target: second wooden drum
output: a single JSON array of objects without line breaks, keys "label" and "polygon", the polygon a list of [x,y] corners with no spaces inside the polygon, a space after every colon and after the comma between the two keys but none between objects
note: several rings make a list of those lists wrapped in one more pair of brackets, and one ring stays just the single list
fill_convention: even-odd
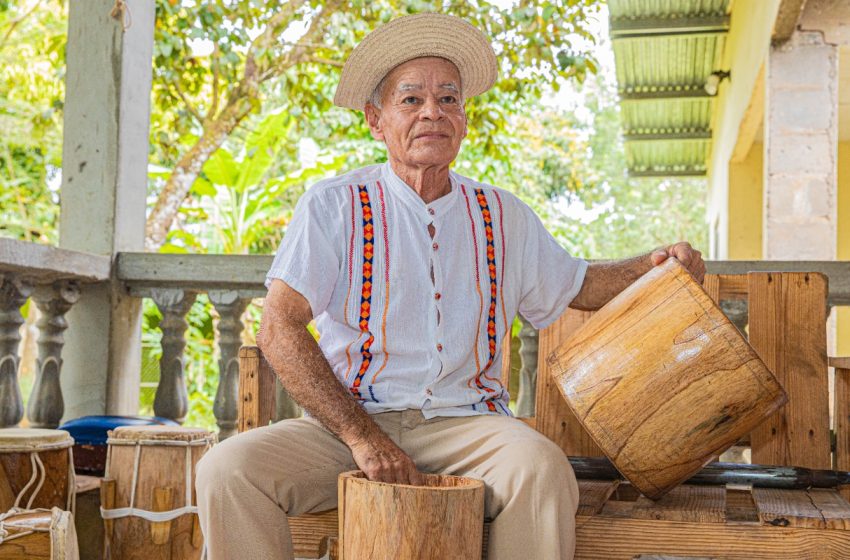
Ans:
[{"label": "second wooden drum", "polygon": [[172,426],[122,426],[109,433],[106,471],[101,488],[101,511],[105,527],[105,555],[107,559],[170,560],[197,560],[202,556],[203,540],[198,522],[194,489],[195,466],[214,441],[214,436],[204,429]]},{"label": "second wooden drum", "polygon": [[576,417],[618,469],[641,493],[655,500],[692,475],[783,405],[788,400],[781,386],[732,323],[677,260],[672,257],[643,276],[596,313],[548,357],[556,383]]}]

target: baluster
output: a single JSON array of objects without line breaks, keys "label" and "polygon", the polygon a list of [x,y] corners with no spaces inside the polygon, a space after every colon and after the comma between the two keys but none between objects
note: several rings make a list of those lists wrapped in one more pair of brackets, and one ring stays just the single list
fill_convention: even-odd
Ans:
[{"label": "baluster", "polygon": [[21,338],[19,330],[24,321],[19,309],[29,296],[32,290],[31,286],[16,278],[0,276],[0,428],[15,427],[23,417],[23,403],[18,378],[18,370],[20,363],[18,349]]},{"label": "baluster", "polygon": [[63,333],[68,326],[65,315],[72,305],[78,301],[80,296],[80,289],[77,283],[72,281],[60,281],[51,285],[39,286],[34,290],[33,299],[42,314],[37,323],[39,331],[38,343],[38,356],[36,364],[36,378],[29,400],[27,414],[32,427],[41,428],[57,428],[64,413],[64,403],[61,390],[60,377],[62,363],[61,354],[64,343]]},{"label": "baluster", "polygon": [[156,415],[172,419],[182,423],[185,419],[188,409],[188,397],[184,374],[183,351],[185,347],[185,332],[187,328],[186,315],[195,301],[195,293],[174,289],[161,288],[152,290],[151,296],[164,317],[160,323],[162,354],[160,362],[160,379],[155,395],[153,408]]},{"label": "baluster", "polygon": [[252,298],[248,297],[240,298],[238,292],[231,290],[214,290],[208,292],[209,297],[221,317],[218,323],[220,356],[219,367],[219,381],[214,401],[213,410],[219,429],[219,440],[225,439],[236,433],[238,411],[238,353],[241,342],[241,333],[244,327],[241,317]]},{"label": "baluster", "polygon": [[519,378],[519,388],[517,398],[517,416],[522,417],[534,416],[535,410],[536,386],[537,381],[538,359],[539,333],[530,323],[520,316],[522,327],[518,334],[521,344],[519,352],[521,360],[521,368]]}]

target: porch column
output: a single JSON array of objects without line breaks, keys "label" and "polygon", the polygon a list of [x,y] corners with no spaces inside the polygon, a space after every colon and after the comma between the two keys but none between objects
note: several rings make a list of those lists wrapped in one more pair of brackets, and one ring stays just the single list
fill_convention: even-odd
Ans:
[{"label": "porch column", "polygon": [[[143,251],[144,233],[155,0],[136,0],[124,3],[130,13],[112,15],[115,0],[70,0],[69,11],[60,226],[60,247],[114,257],[118,251]],[[66,407],[65,419],[87,414],[138,412],[141,356],[141,299],[132,298],[114,282],[85,288],[78,303],[68,313],[62,384]]]},{"label": "porch column", "polygon": [[838,48],[825,41],[823,32],[816,31],[796,31],[786,43],[771,48],[768,57],[766,81],[765,149],[764,239],[764,258],[790,260],[832,260],[836,259],[837,205],[838,98]]}]

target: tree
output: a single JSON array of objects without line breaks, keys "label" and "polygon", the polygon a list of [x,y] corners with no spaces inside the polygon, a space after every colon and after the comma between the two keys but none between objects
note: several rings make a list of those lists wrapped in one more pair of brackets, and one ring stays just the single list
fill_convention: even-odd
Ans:
[{"label": "tree", "polygon": [[28,241],[55,242],[58,213],[58,193],[50,190],[50,180],[58,186],[56,179],[61,164],[62,112],[64,93],[64,50],[67,16],[65,2],[57,0],[34,0],[16,3],[0,0],[0,131],[0,186],[0,234]]},{"label": "tree", "polygon": [[[493,38],[504,70],[495,92],[517,100],[538,95],[543,87],[556,83],[558,78],[582,78],[588,69],[594,70],[592,59],[571,49],[567,37],[571,32],[587,36],[585,13],[593,0],[572,0],[566,3],[522,1],[510,11],[488,2],[376,1],[359,0],[348,3],[332,0],[325,2],[301,0],[257,2],[253,0],[220,0],[200,3],[160,0],[157,5],[154,96],[163,111],[155,117],[154,146],[161,140],[163,147],[154,149],[162,165],[173,169],[161,188],[147,221],[146,249],[157,250],[165,241],[168,230],[208,160],[250,115],[258,113],[268,95],[298,99],[304,111],[313,112],[331,107],[329,91],[316,89],[316,85],[327,86],[327,75],[335,78],[348,52],[370,29],[401,14],[438,10],[464,17]],[[208,58],[193,55],[192,40],[211,43],[212,51]],[[484,125],[496,113],[470,110],[471,119],[481,119]],[[476,130],[488,131],[487,126],[474,126]],[[511,71],[520,64],[524,73]]]}]

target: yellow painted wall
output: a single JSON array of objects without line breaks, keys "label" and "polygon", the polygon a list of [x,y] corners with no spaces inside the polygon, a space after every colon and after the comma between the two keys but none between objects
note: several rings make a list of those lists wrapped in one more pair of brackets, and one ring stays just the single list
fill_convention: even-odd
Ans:
[{"label": "yellow painted wall", "polygon": [[[845,141],[839,143],[838,174],[838,223],[837,256],[838,260],[850,260],[850,142]],[[836,351],[838,356],[850,356],[850,307],[842,307],[837,309],[837,340]]]},{"label": "yellow painted wall", "polygon": [[750,101],[760,69],[766,58],[770,45],[771,34],[781,0],[748,0],[732,2],[730,29],[727,36],[722,69],[731,69],[731,79],[722,83],[717,98],[712,128],[713,134],[712,151],[708,171],[710,187],[707,218],[710,223],[718,222],[717,250],[713,258],[730,258],[729,245],[730,222],[728,213],[729,203],[729,176],[731,155],[736,145],[740,125]]},{"label": "yellow painted wall", "polygon": [[754,142],[745,160],[739,163],[729,163],[728,227],[728,260],[760,260],[762,255],[763,191],[763,144]]}]

